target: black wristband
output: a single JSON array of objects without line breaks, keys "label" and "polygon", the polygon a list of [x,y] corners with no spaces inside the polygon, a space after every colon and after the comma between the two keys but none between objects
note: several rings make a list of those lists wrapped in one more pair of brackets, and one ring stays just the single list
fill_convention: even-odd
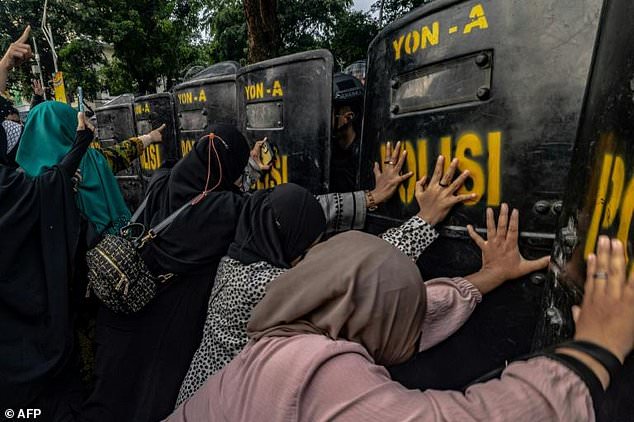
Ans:
[{"label": "black wristband", "polygon": [[557,347],[564,347],[573,349],[586,354],[590,356],[596,360],[605,368],[609,375],[611,381],[614,381],[617,377],[623,366],[619,359],[611,352],[603,347],[591,342],[578,340],[567,342],[560,345]]}]

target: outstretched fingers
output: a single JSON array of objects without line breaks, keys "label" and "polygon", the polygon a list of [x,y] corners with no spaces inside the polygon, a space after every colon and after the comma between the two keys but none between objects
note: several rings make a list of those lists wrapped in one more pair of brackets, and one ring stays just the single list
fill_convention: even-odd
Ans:
[{"label": "outstretched fingers", "polygon": [[608,273],[607,291],[612,297],[619,298],[621,297],[625,286],[626,272],[625,274],[626,268],[625,257],[623,243],[617,239],[613,239],[611,242],[611,252]]},{"label": "outstretched fingers", "polygon": [[375,179],[381,176],[382,172],[381,171],[380,166],[378,162],[375,162],[373,167],[373,171]]},{"label": "outstretched fingers", "polygon": [[468,225],[467,228],[468,233],[471,238],[481,250],[486,246],[486,241],[477,233],[472,225]]},{"label": "outstretched fingers", "polygon": [[398,158],[397,162],[395,157],[392,161],[396,161],[395,170],[395,171],[400,172],[403,167],[403,164],[404,166],[407,155],[407,151],[405,150],[404,149]]},{"label": "outstretched fingers", "polygon": [[592,301],[595,289],[595,280],[594,275],[596,271],[597,265],[597,256],[594,254],[590,254],[587,259],[586,272],[586,282],[584,286],[585,293],[584,296],[584,303]]},{"label": "outstretched fingers", "polygon": [[524,260],[523,264],[527,274],[541,270],[545,268],[549,265],[551,257],[550,256],[546,256],[535,260]]},{"label": "outstretched fingers", "polygon": [[402,145],[400,141],[397,143],[388,159],[395,163],[397,163],[400,158]]},{"label": "outstretched fingers", "polygon": [[487,240],[490,240],[489,241],[494,239],[496,235],[496,226],[494,216],[494,212],[492,208],[487,208],[486,212],[487,232]]},{"label": "outstretched fingers", "polygon": [[20,43],[27,43],[30,35],[31,27],[32,26],[28,25],[27,26],[23,32],[23,34],[18,38],[17,42]]},{"label": "outstretched fingers", "polygon": [[473,200],[476,196],[476,194],[472,193],[470,194],[464,194],[452,196],[453,199],[452,204],[458,204],[466,201]]},{"label": "outstretched fingers", "polygon": [[504,203],[501,205],[497,228],[497,233],[502,239],[506,239],[507,235],[509,217],[508,219],[508,211],[509,209],[508,204]]},{"label": "outstretched fingers", "polygon": [[441,185],[446,187],[450,186],[453,179],[458,166],[459,162],[457,158],[454,158],[451,162],[447,171],[442,177],[441,180]]},{"label": "outstretched fingers", "polygon": [[431,185],[438,184],[440,183],[443,171],[444,162],[444,158],[443,156],[439,156],[436,162],[435,168],[432,176],[430,182]]},{"label": "outstretched fingers", "polygon": [[513,244],[517,244],[519,237],[519,212],[517,209],[513,209],[510,219],[507,235],[507,241]]},{"label": "outstretched fingers", "polygon": [[460,174],[451,184],[449,187],[449,191],[453,194],[457,192],[464,184],[470,175],[470,174],[469,170],[466,170]]},{"label": "outstretched fingers", "polygon": [[595,294],[601,293],[605,293],[606,289],[609,270],[611,247],[610,239],[606,236],[600,236],[597,249],[597,256],[596,271],[592,274],[595,284]]}]

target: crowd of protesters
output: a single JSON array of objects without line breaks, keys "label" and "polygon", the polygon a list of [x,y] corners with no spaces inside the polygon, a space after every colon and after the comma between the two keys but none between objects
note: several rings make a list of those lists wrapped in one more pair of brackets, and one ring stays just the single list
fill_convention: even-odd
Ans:
[{"label": "crowd of protesters", "polygon": [[[102,147],[88,118],[64,103],[43,100],[39,84],[26,124],[9,101],[0,96],[0,399],[4,408],[38,408],[46,421],[393,421],[593,421],[604,392],[634,345],[634,276],[627,277],[624,247],[621,241],[600,237],[596,254],[588,255],[584,302],[574,309],[576,332],[572,341],[512,363],[491,380],[472,384],[463,391],[409,390],[391,379],[385,367],[402,363],[450,337],[467,321],[484,295],[506,283],[547,267],[550,257],[526,261],[518,249],[520,213],[503,203],[497,212],[487,209],[486,239],[469,226],[469,235],[482,254],[482,269],[472,274],[423,281],[415,261],[440,236],[436,228],[456,205],[474,198],[472,194],[458,194],[470,172],[458,172],[459,162],[438,158],[433,174],[416,182],[417,215],[375,237],[363,232],[367,212],[388,201],[411,173],[401,174],[407,156],[399,144],[387,146],[386,161],[374,168],[375,188],[315,196],[303,187],[290,183],[266,190],[249,192],[251,178],[270,169],[260,159],[261,141],[251,148],[237,127],[216,124],[179,162],[167,162],[152,176],[142,207],[132,217],[113,174],[130,166],[149,144],[162,142],[162,128],[111,147]],[[119,236],[132,222],[148,229],[170,219],[170,227],[139,249],[143,271],[167,281],[140,311],[122,313],[90,296],[88,255],[106,236]],[[94,301],[95,344],[90,384],[82,378],[77,330],[79,311],[87,301]],[[8,73],[30,59],[29,27],[0,60],[0,92],[5,93]],[[345,171],[345,159],[336,164]]]}]

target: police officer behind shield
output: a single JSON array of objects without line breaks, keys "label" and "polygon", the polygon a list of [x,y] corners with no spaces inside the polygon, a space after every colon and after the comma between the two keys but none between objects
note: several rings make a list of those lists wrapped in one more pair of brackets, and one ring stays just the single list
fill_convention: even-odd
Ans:
[{"label": "police officer behind shield", "polygon": [[361,133],[361,125],[363,117],[363,107],[364,89],[362,83],[353,76],[341,73],[336,73],[333,79],[332,134],[331,145],[330,192],[346,192],[355,190],[357,184],[356,180],[359,163],[359,141]]}]

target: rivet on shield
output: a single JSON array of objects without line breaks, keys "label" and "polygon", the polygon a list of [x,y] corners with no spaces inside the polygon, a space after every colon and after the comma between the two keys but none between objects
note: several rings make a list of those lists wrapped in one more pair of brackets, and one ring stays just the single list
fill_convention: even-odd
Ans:
[{"label": "rivet on shield", "polygon": [[533,211],[538,214],[544,215],[548,213],[549,212],[551,208],[551,204],[549,201],[541,200],[537,202],[536,202],[533,207]]},{"label": "rivet on shield", "polygon": [[476,65],[477,65],[480,67],[484,67],[489,64],[489,57],[487,54],[483,53],[476,55],[475,61]]},{"label": "rivet on shield", "polygon": [[476,93],[477,98],[480,100],[486,100],[490,98],[490,89],[487,87],[479,87]]},{"label": "rivet on shield", "polygon": [[546,280],[546,276],[544,274],[540,273],[535,273],[530,276],[530,280],[532,284],[539,285],[543,284]]}]

